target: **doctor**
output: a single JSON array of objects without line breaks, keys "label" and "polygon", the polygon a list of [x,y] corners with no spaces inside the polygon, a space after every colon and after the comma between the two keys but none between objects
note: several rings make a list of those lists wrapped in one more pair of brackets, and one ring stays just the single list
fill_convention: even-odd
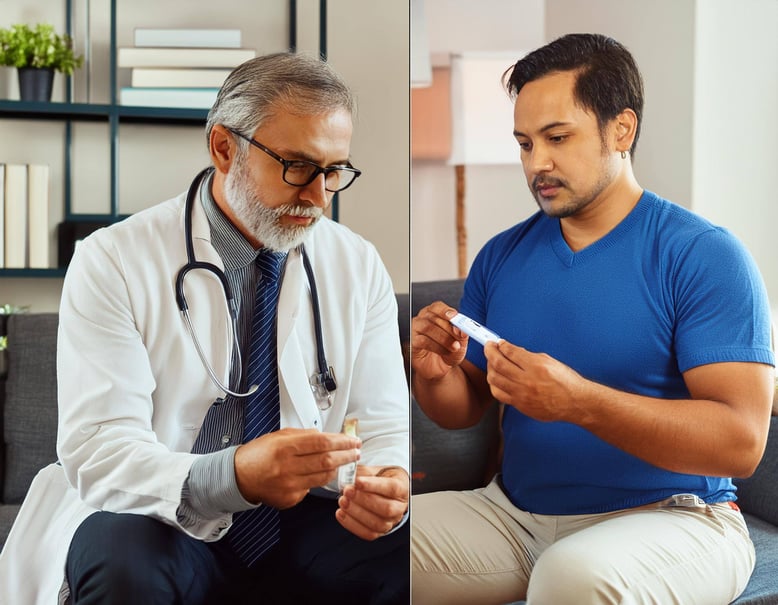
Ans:
[{"label": "doctor", "polygon": [[[408,392],[401,357],[392,284],[372,244],[322,215],[336,191],[349,187],[360,174],[349,161],[354,101],[350,90],[325,62],[302,55],[284,53],[256,58],[238,67],[225,82],[209,115],[206,134],[213,167],[191,186],[189,205],[184,194],[92,235],[80,245],[66,276],[61,303],[58,354],[59,413],[58,462],[37,475],[0,558],[0,603],[103,603],[405,603],[409,601],[407,508],[409,493]],[[257,433],[244,418],[253,405],[265,406],[271,421]],[[320,352],[337,383],[331,392],[310,386],[321,373]],[[338,467],[359,461],[354,483],[338,490]],[[190,331],[177,303],[176,280],[183,266],[194,262],[197,268],[184,272],[180,288],[191,323]],[[250,365],[274,347],[269,369],[255,382]],[[359,438],[341,433],[346,414],[358,418]],[[253,328],[256,307],[269,301],[264,322]],[[226,293],[234,298],[235,322],[230,319]],[[317,348],[316,317],[320,321],[321,341]],[[280,277],[266,266],[274,262]]]}]

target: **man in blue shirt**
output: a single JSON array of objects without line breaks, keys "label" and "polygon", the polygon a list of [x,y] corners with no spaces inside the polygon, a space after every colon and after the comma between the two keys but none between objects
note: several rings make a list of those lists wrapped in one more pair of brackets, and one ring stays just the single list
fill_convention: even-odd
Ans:
[{"label": "man in blue shirt", "polygon": [[525,175],[541,212],[491,239],[478,255],[468,276],[459,310],[499,334],[502,340],[481,346],[449,323],[456,310],[441,301],[428,306],[412,321],[413,392],[427,415],[447,429],[474,425],[495,400],[504,406],[502,472],[483,490],[426,494],[413,498],[413,603],[502,603],[522,598],[539,605],[652,603],[675,604],[729,603],[744,589],[754,565],[753,550],[730,477],[751,475],[762,456],[769,424],[774,358],[770,344],[770,314],[764,285],[751,256],[732,234],[640,187],[631,169],[642,118],[643,84],[633,57],[620,43],[601,35],[575,34],[560,38],[523,58],[505,75],[506,88],[515,100],[514,127]]}]

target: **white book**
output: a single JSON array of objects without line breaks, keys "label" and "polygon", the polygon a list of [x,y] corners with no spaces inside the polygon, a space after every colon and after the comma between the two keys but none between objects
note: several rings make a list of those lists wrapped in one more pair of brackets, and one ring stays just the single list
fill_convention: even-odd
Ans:
[{"label": "white book", "polygon": [[173,87],[194,88],[220,88],[227,77],[231,73],[230,69],[168,68],[132,68],[131,87],[156,87],[169,88]]},{"label": "white book", "polygon": [[28,231],[29,253],[29,268],[49,268],[49,246],[50,242],[49,223],[49,165],[29,164],[28,169]]},{"label": "white book", "polygon": [[7,164],[5,172],[5,268],[26,268],[27,236],[27,165]]},{"label": "white book", "polygon": [[241,48],[241,31],[237,29],[197,29],[175,28],[135,28],[134,33],[134,45],[140,47],[206,47]]},{"label": "white book", "polygon": [[126,106],[165,107],[210,109],[213,105],[219,92],[219,88],[136,88],[128,87],[120,89],[120,104]]},{"label": "white book", "polygon": [[256,56],[256,49],[206,48],[174,48],[152,47],[119,47],[117,61],[118,67],[196,67],[207,68],[211,67],[232,68]]},{"label": "white book", "polygon": [[4,257],[5,250],[4,235],[4,221],[5,211],[4,207],[5,193],[5,164],[0,163],[0,269],[4,267],[5,262]]}]

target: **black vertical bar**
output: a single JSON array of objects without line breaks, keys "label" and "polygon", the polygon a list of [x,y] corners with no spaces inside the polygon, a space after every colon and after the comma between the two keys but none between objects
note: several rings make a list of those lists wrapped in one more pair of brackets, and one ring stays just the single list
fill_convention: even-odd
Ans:
[{"label": "black vertical bar", "polygon": [[110,63],[109,67],[110,77],[110,104],[114,107],[117,103],[117,51],[117,18],[116,14],[117,6],[116,0],[111,0],[110,44]]},{"label": "black vertical bar", "polygon": [[[71,0],[67,0],[66,5],[66,13],[65,18],[66,22],[65,29],[68,36],[73,40],[72,8],[72,4]],[[73,102],[72,85],[72,76],[66,76],[66,89],[65,100],[68,104]]]},{"label": "black vertical bar", "polygon": [[[320,0],[319,21],[319,52],[323,60],[327,61],[327,0]],[[332,220],[339,223],[339,194],[335,192],[332,202]]]},{"label": "black vertical bar", "polygon": [[290,0],[289,5],[289,50],[292,52],[296,52],[297,46],[297,4],[296,0]]},{"label": "black vertical bar", "polygon": [[319,29],[319,47],[320,55],[323,60],[327,61],[327,0],[320,0]]},{"label": "black vertical bar", "polygon": [[117,84],[117,0],[111,0],[110,47],[110,113],[109,118],[110,140],[110,156],[111,160],[110,173],[110,212],[112,220],[116,220],[119,213],[119,151],[118,147],[119,127]]},{"label": "black vertical bar", "polygon": [[[71,179],[72,161],[72,122],[68,118],[65,122],[64,161],[64,216],[65,220],[70,220],[72,211],[71,203],[71,195],[72,183]],[[67,0],[66,5],[66,33],[72,37],[72,4],[71,0]],[[66,102],[69,103],[73,102],[72,93],[72,80],[69,75],[66,79]]]},{"label": "black vertical bar", "polygon": [[64,214],[65,220],[71,220],[72,216],[72,179],[71,172],[73,168],[72,163],[72,120],[65,120],[64,165]]}]

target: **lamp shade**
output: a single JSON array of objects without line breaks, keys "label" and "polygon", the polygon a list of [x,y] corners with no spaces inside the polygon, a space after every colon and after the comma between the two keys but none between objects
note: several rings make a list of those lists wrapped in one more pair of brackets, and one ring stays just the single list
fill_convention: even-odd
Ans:
[{"label": "lamp shade", "polygon": [[480,164],[520,164],[519,148],[513,136],[513,104],[502,86],[502,75],[526,52],[517,51],[513,52],[468,53],[451,56],[452,152],[448,163],[455,165]]}]

